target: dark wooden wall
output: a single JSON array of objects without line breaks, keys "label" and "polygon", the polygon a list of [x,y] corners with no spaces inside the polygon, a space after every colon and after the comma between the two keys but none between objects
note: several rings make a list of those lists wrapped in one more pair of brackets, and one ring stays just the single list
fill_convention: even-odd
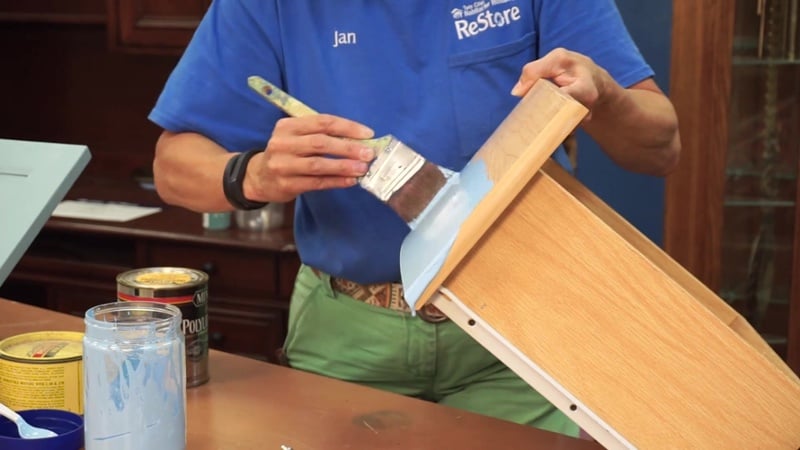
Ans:
[{"label": "dark wooden wall", "polygon": [[133,178],[150,174],[154,144],[160,130],[146,118],[152,107],[167,77],[177,61],[177,56],[140,55],[117,52],[108,49],[106,27],[100,24],[69,24],[0,22],[1,85],[0,138],[63,142],[89,145],[93,158],[81,177]]}]

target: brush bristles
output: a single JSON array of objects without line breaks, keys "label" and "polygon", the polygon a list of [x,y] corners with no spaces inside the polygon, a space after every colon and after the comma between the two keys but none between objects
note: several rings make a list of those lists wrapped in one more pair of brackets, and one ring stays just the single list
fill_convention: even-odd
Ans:
[{"label": "brush bristles", "polygon": [[420,170],[414,175],[388,199],[387,204],[407,223],[409,223],[418,217],[421,212],[426,208],[433,198],[446,183],[446,178],[444,174],[437,165],[426,161]]}]

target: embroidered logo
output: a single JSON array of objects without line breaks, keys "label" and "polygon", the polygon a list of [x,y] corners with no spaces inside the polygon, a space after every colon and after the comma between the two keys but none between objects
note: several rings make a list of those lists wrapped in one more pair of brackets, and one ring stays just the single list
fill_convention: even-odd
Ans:
[{"label": "embroidered logo", "polygon": [[515,5],[503,7],[502,5],[516,1],[514,0],[479,0],[469,4],[466,4],[459,8],[453,8],[450,12],[453,18],[457,36],[459,40],[476,36],[490,29],[504,27],[521,19],[521,12],[519,7]]}]

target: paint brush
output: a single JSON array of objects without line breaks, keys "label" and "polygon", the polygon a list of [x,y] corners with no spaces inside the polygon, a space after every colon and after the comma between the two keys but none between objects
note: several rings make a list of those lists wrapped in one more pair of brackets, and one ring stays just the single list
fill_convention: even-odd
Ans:
[{"label": "paint brush", "polygon": [[[430,162],[394,136],[386,135],[381,137],[359,141],[375,151],[375,159],[371,162],[367,173],[357,180],[360,185],[394,210],[413,229],[418,220],[423,217],[426,209],[455,172]],[[301,117],[318,114],[316,111],[259,76],[250,76],[247,84],[263,97],[292,117]]]}]

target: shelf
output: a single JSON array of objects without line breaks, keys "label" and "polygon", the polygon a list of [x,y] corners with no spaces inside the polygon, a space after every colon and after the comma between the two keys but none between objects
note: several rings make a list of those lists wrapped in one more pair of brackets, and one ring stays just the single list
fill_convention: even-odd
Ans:
[{"label": "shelf", "polygon": [[740,57],[734,56],[732,63],[733,66],[761,66],[765,67],[774,66],[800,66],[800,58],[791,59],[772,59],[752,57]]},{"label": "shelf", "polygon": [[[746,296],[740,292],[735,290],[726,290],[720,292],[719,296],[723,298],[727,303],[732,304],[738,301],[742,301],[746,299]],[[786,306],[791,304],[788,298],[770,298],[770,305],[779,305]]]},{"label": "shelf", "polygon": [[[740,177],[756,177],[760,178],[764,172],[762,169],[746,168],[729,168],[726,169],[725,173],[729,178]],[[778,180],[786,180],[790,181],[797,180],[797,173],[789,170],[783,171],[776,171],[770,174],[771,177]]]},{"label": "shelf", "polygon": [[781,208],[790,208],[796,206],[794,201],[771,199],[727,199],[723,201],[723,207],[758,207]]}]

